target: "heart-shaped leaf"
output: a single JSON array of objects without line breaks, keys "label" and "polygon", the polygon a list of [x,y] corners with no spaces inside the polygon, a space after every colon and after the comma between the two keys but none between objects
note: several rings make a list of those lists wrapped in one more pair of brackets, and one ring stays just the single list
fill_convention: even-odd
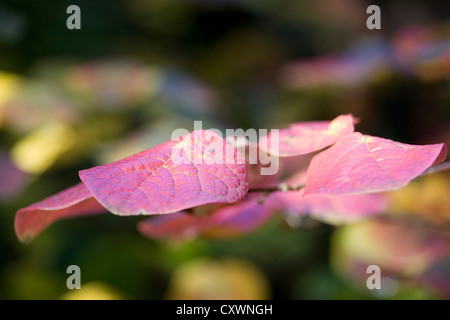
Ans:
[{"label": "heart-shaped leaf", "polygon": [[304,194],[328,194],[332,195],[377,192],[396,189],[404,186],[410,181],[418,176],[431,166],[444,160],[447,152],[445,144],[423,145],[409,145],[386,139],[364,135],[356,132],[339,140],[337,144],[318,154],[313,158],[308,168],[306,186]]},{"label": "heart-shaped leaf", "polygon": [[119,215],[129,215],[171,213],[209,203],[233,203],[245,196],[248,191],[248,179],[245,161],[234,147],[230,145],[215,132],[206,130],[197,130],[183,137],[178,141],[169,141],[156,146],[150,149],[116,162],[80,171],[80,177],[95,198],[112,213]]},{"label": "heart-shaped leaf", "polygon": [[279,131],[279,141],[273,138],[271,133],[259,140],[259,146],[271,154],[283,157],[288,157],[301,155],[313,152],[322,149],[335,143],[342,137],[351,134],[354,130],[354,124],[355,120],[351,114],[339,116],[331,121],[305,122],[291,124],[290,126]]},{"label": "heart-shaped leaf", "polygon": [[86,215],[91,215],[106,212],[105,208],[96,201],[83,183],[78,184],[62,191],[43,200],[21,209],[17,213],[15,219],[15,229],[17,237],[23,242],[31,241],[35,237],[44,229],[54,222],[60,219]]}]

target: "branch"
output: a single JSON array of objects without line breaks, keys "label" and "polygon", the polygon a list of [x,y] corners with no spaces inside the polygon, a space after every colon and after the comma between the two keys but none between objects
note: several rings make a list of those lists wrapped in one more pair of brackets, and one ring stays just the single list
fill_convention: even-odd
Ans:
[{"label": "branch", "polygon": [[249,189],[248,193],[253,192],[262,192],[269,193],[279,191],[284,191],[282,192],[291,191],[297,191],[305,187],[305,185],[301,185],[289,186],[284,183],[280,183],[279,185],[274,187],[260,188],[255,188]]}]

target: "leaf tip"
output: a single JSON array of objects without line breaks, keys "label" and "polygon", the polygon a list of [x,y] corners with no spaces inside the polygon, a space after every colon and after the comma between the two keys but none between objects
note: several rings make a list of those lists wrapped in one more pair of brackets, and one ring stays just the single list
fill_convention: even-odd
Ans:
[{"label": "leaf tip", "polygon": [[27,244],[31,242],[35,237],[36,235],[30,233],[24,225],[24,219],[25,219],[24,215],[26,211],[26,208],[22,208],[17,211],[16,214],[14,222],[14,228],[17,239],[23,244]]},{"label": "leaf tip", "polygon": [[440,147],[440,151],[438,155],[432,165],[434,165],[444,161],[447,157],[447,153],[448,151],[447,147],[445,143],[442,143],[437,145],[441,146]]}]

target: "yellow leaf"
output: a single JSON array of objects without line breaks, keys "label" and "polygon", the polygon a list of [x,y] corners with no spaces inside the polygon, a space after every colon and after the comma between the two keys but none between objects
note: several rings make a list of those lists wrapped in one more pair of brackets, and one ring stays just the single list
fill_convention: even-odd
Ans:
[{"label": "yellow leaf", "polygon": [[124,299],[121,293],[116,289],[107,284],[100,282],[90,282],[86,284],[82,284],[80,289],[74,289],[64,294],[61,298],[63,300],[120,300]]},{"label": "yellow leaf", "polygon": [[396,191],[388,193],[389,201],[389,212],[395,214],[419,216],[437,225],[450,223],[450,177],[442,172],[422,176],[420,180],[414,181],[405,187]]},{"label": "yellow leaf", "polygon": [[33,174],[39,174],[50,168],[58,159],[61,155],[72,147],[76,141],[76,132],[67,124],[56,121],[49,121],[20,140],[13,146],[11,153],[14,164],[23,171]]},{"label": "yellow leaf", "polygon": [[269,298],[269,286],[265,276],[256,266],[246,261],[228,258],[223,260],[200,259],[194,260],[180,266],[173,274],[171,280],[168,293],[168,298],[176,300],[214,300],[218,299],[233,300],[257,300]]},{"label": "yellow leaf", "polygon": [[9,73],[1,71],[0,72],[0,124],[2,120],[3,108],[4,103],[9,100],[12,96],[14,96],[18,89],[20,85],[22,80],[19,76]]}]

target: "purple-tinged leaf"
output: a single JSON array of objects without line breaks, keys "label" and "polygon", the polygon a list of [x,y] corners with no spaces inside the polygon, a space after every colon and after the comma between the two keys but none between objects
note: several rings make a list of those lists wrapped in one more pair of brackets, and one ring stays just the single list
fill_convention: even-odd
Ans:
[{"label": "purple-tinged leaf", "polygon": [[211,214],[203,216],[198,216],[191,213],[184,212],[178,212],[173,214],[161,215],[156,216],[138,223],[138,230],[144,235],[151,238],[162,239],[171,239],[184,240],[202,236],[218,238],[223,238],[234,237],[251,231],[263,225],[272,216],[272,212],[265,206],[258,201],[258,195],[254,195],[251,199],[246,200],[242,200],[235,204],[223,206]]},{"label": "purple-tinged leaf", "polygon": [[219,209],[208,218],[208,220],[203,222],[202,228],[205,235],[209,237],[216,237],[220,238],[225,237],[232,237],[247,233],[258,228],[268,221],[271,217],[273,212],[269,211],[267,206],[259,201],[260,194],[258,193],[253,195],[247,200],[243,200],[236,204],[225,206]]},{"label": "purple-tinged leaf", "polygon": [[248,179],[245,161],[236,150],[217,134],[212,131],[204,130],[197,130],[185,136],[178,141],[169,141],[156,146],[150,149],[116,162],[80,171],[80,177],[95,198],[111,212],[118,215],[129,215],[171,213],[209,203],[233,203],[245,196],[248,190]]},{"label": "purple-tinged leaf", "polygon": [[302,169],[295,172],[289,177],[288,178],[283,180],[283,183],[291,188],[299,188],[305,185],[306,183],[306,169]]},{"label": "purple-tinged leaf", "polygon": [[248,174],[249,186],[250,189],[267,187],[276,185],[279,177],[281,175],[280,160],[278,157],[271,155],[266,151],[259,147],[257,143],[250,141],[245,137],[241,136],[227,136],[227,142],[232,146],[236,148],[240,154],[244,157]]},{"label": "purple-tinged leaf", "polygon": [[316,155],[312,160],[307,172],[307,180],[304,194],[325,194],[334,195],[347,194],[370,193],[399,189],[424,172],[427,168],[444,160],[447,153],[446,144],[422,145],[409,145],[381,138],[364,135],[360,133],[354,133],[343,138],[336,144],[330,148]]},{"label": "purple-tinged leaf", "polygon": [[321,56],[292,62],[282,68],[280,74],[280,81],[282,86],[289,89],[310,88],[325,86],[351,87],[360,86],[375,79],[387,71],[391,71],[390,58],[390,47],[383,41],[373,39],[368,41],[366,40],[358,43],[341,54]]},{"label": "purple-tinged leaf", "polygon": [[78,184],[49,197],[39,202],[18,210],[15,219],[15,228],[16,234],[20,241],[25,242],[29,242],[47,227],[56,221],[65,218],[98,214],[107,210],[95,200],[92,195],[82,182]]},{"label": "purple-tinged leaf", "polygon": [[28,175],[24,172],[17,168],[12,162],[9,157],[8,153],[2,149],[0,149],[0,170],[1,174],[0,187],[0,200],[6,202],[13,200],[22,191],[28,180]]},{"label": "purple-tinged leaf", "polygon": [[265,204],[272,210],[281,211],[291,215],[303,215],[307,214],[316,219],[334,225],[339,225],[352,222],[384,212],[388,204],[387,200],[384,194],[373,194],[343,195],[338,196],[316,195],[303,196],[304,189],[297,191],[290,191],[284,192],[278,191],[271,194],[264,200]]},{"label": "purple-tinged leaf", "polygon": [[170,239],[175,239],[184,240],[194,238],[198,236],[200,218],[190,213],[183,211],[170,214],[158,215],[142,221],[138,223],[137,228],[142,234],[148,237],[161,240],[169,238]]},{"label": "purple-tinged leaf", "polygon": [[291,124],[290,126],[279,131],[279,142],[273,139],[271,134],[261,138],[258,145],[272,154],[282,157],[288,157],[306,154],[325,148],[337,142],[342,137],[351,134],[354,130],[355,120],[351,114],[339,116],[331,121],[305,122]]},{"label": "purple-tinged leaf", "polygon": [[367,219],[367,220],[337,228],[332,237],[331,266],[336,274],[342,276],[353,283],[366,289],[367,269],[368,265],[377,265],[388,274],[394,275],[411,283],[412,281],[421,280],[419,276],[434,265],[447,260],[450,248],[450,243],[444,234],[424,225],[418,225],[416,221],[408,219]]}]

